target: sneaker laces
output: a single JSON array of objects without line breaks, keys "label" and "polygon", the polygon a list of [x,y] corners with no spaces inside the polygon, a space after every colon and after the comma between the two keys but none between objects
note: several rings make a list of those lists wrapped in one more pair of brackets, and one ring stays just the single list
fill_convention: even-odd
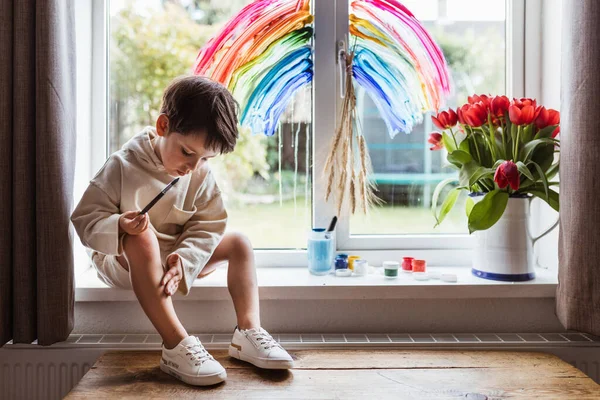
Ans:
[{"label": "sneaker laces", "polygon": [[274,348],[282,348],[280,344],[267,332],[261,328],[259,330],[255,329],[250,329],[243,331],[248,338],[256,342],[259,342],[262,347],[266,350]]},{"label": "sneaker laces", "polygon": [[212,359],[214,359],[203,346],[202,344],[198,343],[193,345],[184,346],[188,352],[185,354],[190,356],[191,361],[196,361],[195,365],[198,366],[202,365],[203,363]]}]

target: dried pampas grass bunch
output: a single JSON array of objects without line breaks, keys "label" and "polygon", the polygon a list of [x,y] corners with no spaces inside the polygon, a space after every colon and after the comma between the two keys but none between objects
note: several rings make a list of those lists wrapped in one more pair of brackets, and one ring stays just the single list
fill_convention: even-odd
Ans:
[{"label": "dried pampas grass bunch", "polygon": [[353,82],[352,67],[354,51],[347,53],[343,53],[343,59],[339,62],[345,62],[346,71],[345,78],[345,90],[341,113],[340,122],[331,144],[330,152],[327,158],[324,171],[327,184],[326,199],[327,201],[333,193],[336,201],[337,214],[341,215],[344,199],[348,198],[349,204],[349,209],[352,215],[359,209],[366,215],[371,206],[382,202],[375,194],[376,187],[369,177],[372,171],[371,162],[364,137],[357,129],[356,106],[356,99]]}]

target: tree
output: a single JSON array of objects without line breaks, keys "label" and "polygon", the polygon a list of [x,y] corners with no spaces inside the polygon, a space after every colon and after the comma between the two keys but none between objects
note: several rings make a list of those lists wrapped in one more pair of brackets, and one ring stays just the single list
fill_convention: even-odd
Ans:
[{"label": "tree", "polygon": [[[161,103],[163,91],[170,81],[177,76],[191,72],[191,68],[201,46],[214,34],[218,27],[213,25],[202,25],[194,22],[186,11],[176,4],[167,1],[162,8],[153,10],[146,7],[136,7],[131,3],[111,18],[110,73],[110,125],[111,151],[115,151],[146,125],[154,125]],[[248,130],[242,130],[234,153],[212,160],[213,168],[220,173],[222,189],[227,193],[233,194],[244,189],[250,178],[256,173],[265,175],[268,168],[266,161],[266,146],[264,138],[259,136],[252,136]]]}]

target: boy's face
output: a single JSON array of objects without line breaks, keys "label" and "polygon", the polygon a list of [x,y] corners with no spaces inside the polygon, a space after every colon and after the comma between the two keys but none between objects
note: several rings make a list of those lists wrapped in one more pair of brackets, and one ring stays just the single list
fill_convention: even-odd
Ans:
[{"label": "boy's face", "polygon": [[218,155],[215,151],[205,148],[204,144],[206,136],[205,132],[183,135],[176,132],[168,133],[168,118],[163,113],[158,119],[156,124],[157,134],[161,137],[155,148],[156,153],[161,160],[168,174],[172,176],[182,176],[202,167],[206,161]]}]

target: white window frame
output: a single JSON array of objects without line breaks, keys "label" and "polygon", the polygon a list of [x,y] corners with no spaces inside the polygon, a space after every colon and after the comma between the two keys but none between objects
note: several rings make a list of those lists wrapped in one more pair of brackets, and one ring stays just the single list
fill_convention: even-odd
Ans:
[{"label": "white window frame", "polygon": [[[323,194],[326,188],[322,168],[328,153],[322,149],[327,149],[335,131],[337,115],[341,105],[337,58],[338,42],[343,41],[347,43],[348,31],[348,0],[313,0],[314,26],[318,39],[314,41],[314,69],[313,90],[319,87],[318,97],[313,91],[313,181],[312,194],[313,208],[312,227],[326,227],[335,213],[335,206],[332,200],[325,202]],[[367,256],[373,263],[389,258],[395,258],[410,251],[412,255],[427,257],[431,265],[470,265],[472,238],[468,235],[442,234],[406,235],[350,235],[349,217],[344,216],[339,219],[336,238],[338,251],[351,251]],[[108,154],[108,78],[107,35],[109,12],[109,0],[79,0],[88,4],[91,9],[91,52],[92,78],[90,96],[78,100],[78,106],[88,103],[92,111],[88,121],[80,126],[89,126],[90,137],[89,162],[85,167],[90,169],[89,177],[102,166]],[[507,95],[516,97],[525,94],[525,2],[533,0],[507,0],[507,27],[506,31],[507,55]],[[256,250],[256,259],[258,267],[304,266],[306,262],[306,250]],[[526,18],[534,20],[532,25],[539,24],[539,15],[530,12]]]},{"label": "white window frame", "polygon": [[[470,254],[473,244],[473,237],[467,234],[433,234],[411,235],[351,235],[349,218],[340,218],[337,229],[337,244],[338,250],[344,251],[390,249],[405,251],[420,250],[432,250],[443,251],[449,259],[467,260],[465,264],[469,264]],[[524,93],[524,84],[525,68],[524,63],[525,47],[525,0],[506,0],[506,84],[508,96],[521,97]],[[337,0],[337,9],[337,39],[347,42],[348,30],[348,7],[346,2]],[[528,16],[539,20],[539,14],[532,14]],[[337,97],[338,111],[341,104],[339,97]],[[326,226],[319,219],[319,226]],[[326,209],[331,212],[331,205]]]}]

